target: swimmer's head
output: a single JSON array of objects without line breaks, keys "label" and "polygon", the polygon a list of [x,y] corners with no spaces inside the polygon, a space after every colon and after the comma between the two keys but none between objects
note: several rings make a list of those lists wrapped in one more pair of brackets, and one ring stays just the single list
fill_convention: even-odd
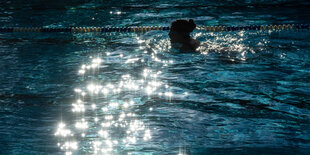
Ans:
[{"label": "swimmer's head", "polygon": [[192,19],[188,19],[190,20],[177,20],[173,21],[171,25],[169,34],[170,42],[174,45],[179,44],[181,45],[180,48],[181,51],[195,51],[199,44],[199,42],[195,40],[190,37],[190,33],[196,28],[196,25]]},{"label": "swimmer's head", "polygon": [[188,34],[192,32],[196,27],[196,25],[192,19],[187,20],[189,21],[185,20],[177,20],[173,22],[172,22],[171,26],[170,31],[182,33],[188,33]]},{"label": "swimmer's head", "polygon": [[182,43],[182,44],[186,43],[190,41],[190,34],[196,27],[196,25],[192,19],[188,20],[183,20],[179,19],[181,20],[176,20],[172,22],[170,29],[169,36],[172,43]]}]

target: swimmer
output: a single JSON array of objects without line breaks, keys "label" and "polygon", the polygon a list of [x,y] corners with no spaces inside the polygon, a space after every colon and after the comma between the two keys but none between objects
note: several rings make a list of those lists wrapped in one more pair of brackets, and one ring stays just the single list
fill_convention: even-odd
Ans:
[{"label": "swimmer", "polygon": [[196,25],[192,19],[187,20],[179,20],[173,21],[171,25],[169,34],[171,45],[172,47],[181,51],[182,52],[194,52],[200,44],[200,42],[190,37],[190,33],[196,28]]}]

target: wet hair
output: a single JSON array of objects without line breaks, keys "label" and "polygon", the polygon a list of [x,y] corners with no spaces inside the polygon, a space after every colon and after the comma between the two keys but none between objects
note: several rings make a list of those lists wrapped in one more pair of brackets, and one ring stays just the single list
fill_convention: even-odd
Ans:
[{"label": "wet hair", "polygon": [[171,26],[170,31],[182,33],[191,33],[196,27],[196,25],[192,19],[187,20],[189,21],[185,20],[177,20],[173,22],[172,22]]}]

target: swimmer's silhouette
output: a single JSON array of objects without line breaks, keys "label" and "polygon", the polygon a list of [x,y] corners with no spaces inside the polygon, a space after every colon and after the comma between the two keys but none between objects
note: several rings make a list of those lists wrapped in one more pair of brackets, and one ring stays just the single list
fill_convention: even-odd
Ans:
[{"label": "swimmer's silhouette", "polygon": [[169,35],[172,47],[177,49],[181,51],[182,52],[194,52],[200,44],[200,42],[190,37],[190,33],[196,28],[196,25],[192,19],[188,20],[176,20],[172,22],[170,29]]}]

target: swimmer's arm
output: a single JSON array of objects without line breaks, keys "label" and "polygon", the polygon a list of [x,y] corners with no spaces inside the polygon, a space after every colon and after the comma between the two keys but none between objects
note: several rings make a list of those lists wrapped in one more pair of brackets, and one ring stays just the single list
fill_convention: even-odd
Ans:
[{"label": "swimmer's arm", "polygon": [[200,42],[194,39],[191,39],[190,43],[195,49],[199,47],[200,46]]}]

